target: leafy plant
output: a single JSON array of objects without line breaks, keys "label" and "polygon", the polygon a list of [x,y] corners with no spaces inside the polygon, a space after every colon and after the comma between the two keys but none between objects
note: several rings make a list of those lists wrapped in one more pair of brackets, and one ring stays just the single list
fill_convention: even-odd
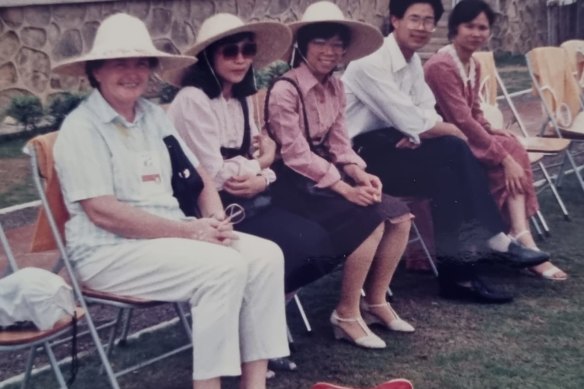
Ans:
[{"label": "leafy plant", "polygon": [[12,117],[22,124],[26,130],[36,130],[40,121],[44,114],[43,106],[39,97],[32,95],[25,95],[12,98],[10,105],[5,113]]},{"label": "leafy plant", "polygon": [[261,69],[256,71],[255,75],[256,79],[257,88],[260,89],[268,87],[272,81],[286,72],[290,69],[289,64],[283,61],[277,61]]},{"label": "leafy plant", "polygon": [[49,105],[48,109],[48,113],[52,118],[52,125],[54,129],[58,129],[67,115],[79,105],[81,101],[85,98],[85,95],[76,94],[70,93],[63,93],[52,99]]}]

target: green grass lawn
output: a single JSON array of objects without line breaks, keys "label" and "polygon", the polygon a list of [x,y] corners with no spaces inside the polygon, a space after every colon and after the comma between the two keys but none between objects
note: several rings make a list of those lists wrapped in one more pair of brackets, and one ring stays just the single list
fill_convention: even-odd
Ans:
[{"label": "green grass lawn", "polygon": [[0,208],[23,203],[37,199],[38,197],[34,188],[30,172],[30,164],[29,157],[22,153],[22,149],[28,139],[14,139],[7,141],[0,142]]},{"label": "green grass lawn", "polygon": [[[388,349],[376,351],[360,349],[333,339],[328,317],[335,303],[339,285],[339,272],[327,277],[302,290],[300,294],[313,328],[312,335],[305,334],[297,310],[289,306],[289,324],[295,338],[297,351],[292,356],[299,366],[298,372],[280,373],[269,382],[269,387],[275,389],[309,388],[315,381],[326,380],[364,388],[395,376],[412,379],[417,389],[436,388],[460,389],[485,388],[584,389],[584,284],[581,279],[584,272],[584,196],[572,176],[561,191],[572,215],[572,222],[564,221],[549,193],[541,194],[542,209],[552,229],[552,236],[542,243],[543,248],[553,253],[555,262],[569,272],[570,280],[563,283],[540,280],[503,267],[484,267],[490,281],[514,293],[517,300],[512,304],[494,306],[449,302],[436,298],[436,280],[429,274],[410,273],[400,269],[392,285],[395,295],[394,306],[399,314],[416,326],[414,334],[397,334],[375,329],[388,343]],[[121,386],[129,389],[190,388],[191,354],[185,353],[119,379]],[[186,341],[179,327],[172,327],[143,337],[116,351],[116,366],[123,365],[125,360],[135,361],[138,354],[162,351],[170,344]],[[105,379],[97,373],[98,364],[95,358],[83,359],[75,388],[108,388]],[[44,374],[34,378],[34,388],[55,388],[52,376]],[[229,379],[225,381],[225,388],[237,388],[237,379]]]}]

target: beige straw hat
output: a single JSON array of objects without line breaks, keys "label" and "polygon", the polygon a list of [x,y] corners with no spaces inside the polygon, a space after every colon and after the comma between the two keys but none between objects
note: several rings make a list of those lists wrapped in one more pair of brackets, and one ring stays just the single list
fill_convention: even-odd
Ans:
[{"label": "beige straw hat", "polygon": [[140,19],[123,13],[119,13],[110,16],[104,20],[98,28],[92,48],[87,54],[57,64],[53,69],[55,73],[72,76],[85,76],[85,64],[89,61],[121,58],[154,57],[159,59],[159,66],[161,71],[186,67],[196,62],[196,58],[188,56],[170,54],[156,49],[145,25]]},{"label": "beige straw hat", "polygon": [[[266,21],[260,22],[245,23],[238,16],[227,13],[218,13],[206,19],[202,24],[198,32],[195,44],[184,52],[185,55],[191,55],[195,57],[212,44],[226,37],[240,33],[249,32],[253,33],[258,50],[253,62],[257,68],[263,67],[280,58],[290,46],[292,38],[291,32],[287,26],[277,22]],[[179,70],[164,72],[162,78],[166,81],[175,85],[179,85],[187,69],[181,69]]]},{"label": "beige straw hat", "polygon": [[[350,30],[351,38],[350,42],[343,57],[343,61],[346,62],[363,57],[376,51],[383,43],[383,37],[380,31],[372,25],[365,23],[346,19],[341,10],[337,5],[329,1],[320,1],[310,5],[305,11],[300,21],[287,24],[292,31],[295,41],[297,36],[297,32],[304,26],[326,22],[333,22],[345,26]],[[291,53],[290,49],[284,59],[289,60]]]}]

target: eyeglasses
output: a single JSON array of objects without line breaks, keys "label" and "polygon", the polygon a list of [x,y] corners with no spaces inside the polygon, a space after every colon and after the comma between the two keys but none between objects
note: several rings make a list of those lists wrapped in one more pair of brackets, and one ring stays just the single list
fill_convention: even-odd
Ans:
[{"label": "eyeglasses", "polygon": [[240,204],[236,203],[231,203],[224,208],[225,217],[224,221],[227,221],[233,224],[239,223],[245,219],[245,209]]},{"label": "eyeglasses", "polygon": [[320,51],[324,51],[327,47],[331,49],[335,54],[339,54],[344,53],[346,49],[345,44],[341,41],[332,41],[324,39],[314,39],[310,41],[313,46]]},{"label": "eyeglasses", "polygon": [[237,44],[233,43],[224,45],[220,50],[221,55],[226,59],[232,60],[236,58],[240,53],[246,59],[253,58],[257,53],[257,43],[246,42],[248,43]]},{"label": "eyeglasses", "polygon": [[424,18],[417,16],[413,15],[406,18],[406,21],[408,29],[417,29],[422,26],[425,31],[432,32],[436,31],[436,23],[435,19],[430,17],[428,18]]}]

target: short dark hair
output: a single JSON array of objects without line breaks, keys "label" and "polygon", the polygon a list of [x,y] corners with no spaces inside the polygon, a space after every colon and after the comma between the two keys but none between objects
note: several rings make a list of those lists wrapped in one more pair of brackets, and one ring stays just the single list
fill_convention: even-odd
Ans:
[{"label": "short dark hair", "polygon": [[456,36],[458,28],[461,24],[469,22],[473,20],[482,13],[484,12],[488,20],[490,28],[494,23],[496,18],[496,14],[489,4],[482,0],[463,0],[456,5],[449,16],[448,25],[448,38],[451,39]]},{"label": "short dark hair", "polygon": [[[231,43],[238,43],[244,40],[248,39],[253,41],[255,37],[253,33],[249,32],[243,32],[225,37],[212,44],[203,51],[197,55],[198,62],[188,68],[181,81],[181,86],[193,86],[203,90],[206,95],[211,99],[219,96],[222,91],[222,86],[220,78],[212,67],[212,63],[215,53],[220,46]],[[253,67],[250,67],[242,81],[237,84],[233,85],[232,93],[234,98],[242,98],[253,94],[257,92],[255,83]]]},{"label": "short dark hair", "polygon": [[[433,7],[434,13],[434,18],[437,25],[444,12],[444,8],[441,0],[390,0],[389,7],[389,17],[393,16],[399,19],[402,19],[409,8],[413,5],[419,3],[424,3],[428,4]],[[394,28],[390,21],[389,26],[389,31],[392,32]]]},{"label": "short dark hair", "polygon": [[351,40],[351,33],[348,27],[338,23],[332,22],[322,22],[318,23],[310,24],[299,29],[296,35],[297,48],[296,49],[301,55],[295,55],[292,67],[297,67],[305,60],[301,57],[306,57],[308,44],[311,40],[318,39],[329,39],[335,36],[339,36],[345,48],[348,46]]},{"label": "short dark hair", "polygon": [[[87,61],[85,65],[85,72],[90,84],[90,86],[96,89],[99,89],[99,82],[95,78],[93,74],[95,70],[101,68],[107,60],[99,60]],[[153,69],[159,66],[159,62],[158,58],[154,57],[149,57],[148,60],[150,69]]]}]

